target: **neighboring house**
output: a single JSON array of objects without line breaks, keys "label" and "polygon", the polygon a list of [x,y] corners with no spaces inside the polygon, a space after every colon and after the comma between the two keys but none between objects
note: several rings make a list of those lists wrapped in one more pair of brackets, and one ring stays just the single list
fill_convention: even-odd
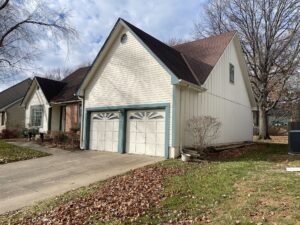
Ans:
[{"label": "neighboring house", "polygon": [[26,108],[25,126],[28,128],[38,128],[40,133],[59,132],[57,131],[69,132],[71,128],[80,128],[81,116],[81,101],[78,97],[74,95],[80,84],[84,78],[88,70],[88,67],[84,67],[79,69],[72,73],[61,81],[57,81],[39,77],[34,78],[23,100],[22,105]]},{"label": "neighboring house", "polygon": [[208,115],[218,118],[222,123],[220,135],[214,144],[220,144],[252,141],[253,127],[252,109],[255,105],[247,70],[237,32],[231,32],[175,46],[170,47],[122,19],[119,19],[110,34],[91,67],[76,95],[83,97],[84,119],[84,126],[81,143],[81,148],[123,153],[144,154],[168,158],[176,156],[183,146],[189,146],[193,144],[191,134],[186,132],[186,121],[195,116]]},{"label": "neighboring house", "polygon": [[31,82],[31,79],[27,79],[1,92],[0,93],[0,134],[3,129],[15,130],[15,129],[19,130],[23,128],[24,128],[25,112],[25,111],[20,105],[21,102]]}]

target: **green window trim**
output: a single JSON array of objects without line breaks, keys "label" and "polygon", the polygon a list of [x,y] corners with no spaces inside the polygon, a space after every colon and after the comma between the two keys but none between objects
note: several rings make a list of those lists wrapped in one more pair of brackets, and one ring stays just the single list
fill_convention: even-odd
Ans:
[{"label": "green window trim", "polygon": [[231,63],[229,63],[229,79],[230,83],[234,84],[235,80],[234,74],[235,76],[234,71],[234,65]]},{"label": "green window trim", "polygon": [[42,127],[43,125],[44,108],[43,105],[32,105],[30,108],[30,126],[35,127]]}]

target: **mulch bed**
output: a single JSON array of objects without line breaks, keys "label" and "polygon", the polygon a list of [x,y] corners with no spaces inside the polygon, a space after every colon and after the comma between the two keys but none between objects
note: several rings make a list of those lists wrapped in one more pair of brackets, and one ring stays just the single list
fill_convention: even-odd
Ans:
[{"label": "mulch bed", "polygon": [[99,190],[92,194],[60,206],[51,211],[39,215],[33,218],[25,218],[20,221],[22,225],[37,224],[35,225],[56,224],[56,225],[63,224],[84,224],[92,215],[96,215],[98,221],[106,222],[112,220],[124,221],[128,219],[133,219],[145,214],[148,209],[159,205],[160,201],[164,198],[163,185],[165,179],[170,176],[182,173],[182,169],[167,167],[157,167],[154,166],[137,169],[126,175],[114,178],[108,182],[105,186],[100,188]]},{"label": "mulch bed", "polygon": [[241,147],[243,148],[238,148],[227,150],[222,151],[218,152],[210,152],[208,156],[208,160],[222,160],[236,158],[240,157],[250,152],[252,152],[258,149],[259,145],[248,145],[250,146]]}]

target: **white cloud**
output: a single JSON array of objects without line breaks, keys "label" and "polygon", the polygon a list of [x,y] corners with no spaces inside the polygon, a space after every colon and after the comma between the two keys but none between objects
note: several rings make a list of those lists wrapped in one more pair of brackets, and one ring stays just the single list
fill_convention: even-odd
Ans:
[{"label": "white cloud", "polygon": [[[36,62],[36,72],[29,75],[33,76],[36,73],[41,73],[52,68],[63,67],[69,67],[75,69],[78,65],[93,61],[116,21],[120,17],[124,18],[139,28],[163,41],[167,40],[172,37],[182,38],[187,39],[191,38],[191,34],[194,22],[198,18],[201,6],[204,1],[194,0],[189,0],[185,1],[179,0],[153,0],[149,1],[131,0],[112,0],[108,1],[102,0],[58,0],[47,3],[49,7],[60,10],[71,10],[70,22],[78,31],[79,35],[79,39],[67,47],[64,41],[55,44],[42,40],[39,44],[39,48],[43,51]],[[23,76],[4,85],[0,86],[0,90],[15,83],[24,78]]]}]

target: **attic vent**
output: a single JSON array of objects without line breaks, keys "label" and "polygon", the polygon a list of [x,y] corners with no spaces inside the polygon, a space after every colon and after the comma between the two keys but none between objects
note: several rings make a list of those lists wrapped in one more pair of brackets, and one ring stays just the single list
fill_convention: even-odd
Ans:
[{"label": "attic vent", "polygon": [[128,34],[124,34],[122,35],[120,40],[122,44],[125,44],[126,43],[128,38],[127,35]]}]

